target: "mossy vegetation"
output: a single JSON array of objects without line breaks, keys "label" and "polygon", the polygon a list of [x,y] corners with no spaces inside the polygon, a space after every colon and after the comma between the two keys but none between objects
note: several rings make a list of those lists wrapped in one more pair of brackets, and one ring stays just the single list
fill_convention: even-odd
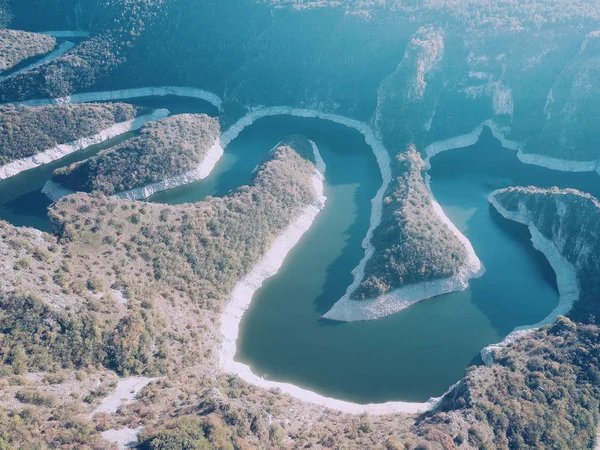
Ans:
[{"label": "mossy vegetation", "polygon": [[[2,230],[8,249],[5,258],[16,261],[28,258],[32,261],[27,268],[12,272],[0,298],[1,376],[14,378],[42,371],[52,378],[63,371],[87,374],[90,370],[111,371],[123,376],[139,374],[169,374],[214,365],[218,343],[215,327],[218,315],[234,285],[252,266],[301,209],[316,200],[312,179],[316,167],[288,145],[280,145],[269,154],[257,171],[252,185],[242,187],[223,198],[211,198],[194,205],[169,206],[116,200],[100,195],[77,194],[63,199],[53,206],[51,215],[60,238],[58,243],[46,234],[27,240],[25,234],[4,223]],[[184,442],[235,449],[238,440],[227,420],[219,414],[202,418],[200,426],[186,434],[176,422],[167,433],[152,436],[149,448],[164,448]],[[23,385],[13,387],[21,402],[38,403],[48,410],[57,409],[44,399],[59,385],[24,381]],[[236,417],[252,442],[255,431],[269,441],[268,427],[244,419],[245,409],[240,405]],[[51,273],[43,289],[23,280],[36,278]],[[79,398],[83,408],[98,397],[91,391]],[[203,388],[215,384],[211,377],[198,379]],[[112,298],[118,290],[126,300],[125,306]],[[277,428],[271,433],[273,442],[281,440],[282,433]],[[31,286],[33,292],[18,292],[14,285]],[[29,255],[52,253],[52,258],[34,258]],[[58,289],[69,302],[54,298]],[[304,141],[307,156],[311,145]],[[80,383],[88,383],[82,376]]]},{"label": "mossy vegetation", "polygon": [[[210,198],[203,202],[183,207],[149,204],[139,207],[134,203],[118,203],[98,195],[89,204],[89,197],[78,195],[67,197],[58,202],[50,213],[58,235],[65,241],[102,241],[102,248],[122,249],[131,262],[142,261],[149,266],[153,280],[172,289],[188,292],[200,307],[213,309],[218,308],[236,283],[264,253],[274,238],[284,229],[303,206],[314,202],[315,196],[312,180],[315,165],[300,156],[290,146],[280,146],[272,152],[269,159],[261,165],[255,176],[253,185],[241,187],[224,198]],[[104,222],[98,231],[97,220]],[[105,236],[115,236],[111,240]]]},{"label": "mossy vegetation", "polygon": [[[2,352],[0,448],[103,448],[98,431],[125,425],[148,427],[141,441],[151,448],[382,448],[391,449],[592,448],[598,417],[598,315],[597,216],[586,223],[578,213],[594,203],[576,199],[565,235],[579,236],[564,248],[581,249],[582,296],[571,316],[577,323],[564,319],[507,348],[492,367],[470,370],[464,382],[445,400],[443,409],[416,422],[403,416],[357,417],[323,410],[218,373],[215,351],[219,346],[218,315],[232,286],[252,266],[300,208],[314,200],[310,180],[314,167],[283,146],[261,166],[253,186],[243,187],[225,198],[175,207],[122,202],[99,195],[77,195],[57,203],[51,214],[61,241],[44,246],[36,234],[14,236],[14,227],[2,224],[1,334]],[[436,86],[446,94],[427,103],[427,110],[415,109],[414,127],[427,127],[420,116],[433,120],[433,130],[473,129],[464,116],[474,103],[455,104],[455,86],[478,97],[494,77],[494,70],[513,78],[529,77],[529,83],[519,83],[527,108],[518,106],[524,100],[515,95],[515,126],[528,115],[542,115],[553,72],[559,72],[581,44],[580,33],[598,26],[598,7],[587,1],[551,2],[399,2],[346,1],[288,2],[159,1],[145,0],[94,2],[24,0],[12,3],[28,29],[53,28],[57,23],[90,30],[93,37],[57,60],[1,83],[0,101],[64,96],[81,90],[176,83],[210,89],[227,97],[227,113],[242,114],[245,106],[272,104],[309,105],[368,121],[377,105],[377,88],[402,59],[405,43],[422,23],[438,24],[445,34],[446,49],[455,77],[438,77]],[[383,224],[374,236],[378,251],[357,294],[365,298],[409,283],[453,274],[463,255],[447,231],[433,215],[422,183],[420,161],[410,151],[393,164],[395,177],[387,194]],[[55,404],[46,381],[36,382],[34,372],[45,369],[44,380],[58,380],[63,366],[69,372],[78,367],[77,382],[83,384],[94,370],[121,374],[162,373],[167,377],[113,418],[79,419],[91,411],[86,407],[108,392],[103,389],[72,392],[77,409]],[[67,109],[55,115],[48,110],[2,129],[2,164],[77,137]],[[390,122],[379,130],[403,143],[413,130],[407,121],[384,112]],[[531,204],[550,219],[559,213],[553,200]],[[390,85],[387,111],[398,112],[397,90]],[[530,53],[519,52],[527,40],[542,43]],[[470,81],[472,60],[486,61],[473,72],[479,81]],[[205,392],[216,387],[223,394],[208,402]],[[595,113],[593,98],[588,96],[585,110]],[[560,31],[564,24],[575,24],[574,30]],[[529,91],[533,84],[541,86],[535,95]],[[480,48],[464,42],[487,42]],[[477,123],[490,116],[477,113]],[[557,224],[549,219],[546,232]],[[0,13],[0,27],[8,15]]]},{"label": "mossy vegetation", "polygon": [[109,195],[154,183],[185,173],[198,167],[209,149],[219,139],[219,125],[217,120],[206,115],[181,114],[146,124],[137,136],[116,147],[103,151],[91,158],[56,170],[52,177],[53,181],[75,191],[91,192],[97,190]]},{"label": "mossy vegetation", "polygon": [[155,450],[172,450],[185,449],[208,450],[217,448],[224,450],[234,450],[232,430],[221,420],[216,416],[210,417],[188,416],[184,416],[166,423],[162,430],[144,440],[140,445],[140,449]]},{"label": "mossy vegetation", "polygon": [[513,344],[499,354],[495,365],[470,370],[462,384],[448,398],[441,411],[426,419],[419,426],[420,434],[430,441],[432,445],[452,441],[470,449],[535,449],[551,447],[558,449],[592,449],[596,438],[600,400],[599,380],[600,372],[599,348],[600,330],[596,325],[577,324],[564,317],[551,326],[547,326],[533,335]]}]

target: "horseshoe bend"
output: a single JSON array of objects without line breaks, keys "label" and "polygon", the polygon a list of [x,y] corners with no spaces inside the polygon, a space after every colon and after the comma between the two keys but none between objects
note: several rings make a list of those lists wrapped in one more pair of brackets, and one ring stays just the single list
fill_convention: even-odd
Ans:
[{"label": "horseshoe bend", "polygon": [[592,1],[487,4],[483,2],[342,2],[139,0],[124,2],[6,0],[0,10],[0,448],[261,449],[265,448],[450,449],[595,448],[598,432],[600,233],[600,152],[596,138],[599,115],[600,8]]}]

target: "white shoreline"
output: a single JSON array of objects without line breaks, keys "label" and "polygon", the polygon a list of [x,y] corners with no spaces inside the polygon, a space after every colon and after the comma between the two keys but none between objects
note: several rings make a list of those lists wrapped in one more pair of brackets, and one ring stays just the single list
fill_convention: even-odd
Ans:
[{"label": "white shoreline", "polygon": [[[218,138],[213,145],[208,149],[202,160],[196,168],[183,174],[170,177],[161,181],[125,191],[113,194],[112,197],[130,200],[139,200],[148,198],[157,193],[172,189],[204,179],[209,175],[224,152]],[[73,194],[76,192],[51,180],[47,180],[41,192],[54,202],[65,196]]]},{"label": "white shoreline", "polygon": [[142,127],[146,122],[163,118],[168,116],[169,112],[165,109],[158,109],[149,114],[140,116],[128,121],[115,124],[108,128],[101,131],[95,135],[82,138],[70,143],[60,144],[54,147],[28,157],[13,161],[5,165],[0,167],[0,181],[16,175],[24,171],[32,169],[59,159],[74,152],[96,145],[125,133],[136,130]]},{"label": "white shoreline", "polygon": [[[241,319],[249,306],[256,291],[260,288],[264,281],[277,273],[289,252],[301,239],[325,204],[326,198],[323,193],[324,187],[324,179],[321,170],[315,170],[313,181],[318,204],[305,207],[300,214],[275,240],[265,255],[242,280],[237,283],[222,314],[220,330],[222,337],[222,345],[219,357],[220,368],[225,372],[236,375],[249,383],[265,389],[278,389],[282,392],[304,401],[332,409],[355,414],[369,413],[374,414],[384,414],[398,412],[417,413],[429,410],[437,404],[437,398],[425,403],[392,402],[364,405],[326,397],[309,390],[287,383],[266,380],[253,373],[250,367],[235,360],[236,347]],[[313,145],[316,160],[323,170],[323,164],[317,147]]]},{"label": "white shoreline", "polygon": [[546,325],[553,323],[559,315],[567,315],[579,297],[579,283],[576,269],[560,252],[554,243],[542,235],[527,214],[524,204],[520,203],[517,211],[509,211],[499,204],[495,195],[497,191],[488,196],[490,204],[505,218],[528,226],[531,236],[531,240],[535,249],[543,253],[555,272],[559,293],[559,303],[548,316],[538,323],[517,327],[500,343],[490,345],[481,350],[480,354],[484,364],[491,365],[494,361],[494,353],[498,350]]},{"label": "white shoreline", "polygon": [[[281,106],[257,109],[244,116],[221,136],[221,147],[225,148],[245,128],[260,118],[277,115],[287,115],[328,120],[356,129],[365,137],[365,141],[372,149],[378,163],[382,177],[382,185],[373,199],[370,226],[362,243],[365,253],[360,263],[352,272],[354,280],[348,291],[355,289],[363,279],[365,263],[372,257],[375,250],[371,242],[373,230],[380,224],[383,197],[391,180],[391,174],[389,156],[383,144],[378,140],[368,124],[342,116],[308,109]],[[229,319],[229,329],[222,324],[223,344],[221,359],[222,368],[226,371],[227,363],[232,371],[245,380],[262,387],[277,387],[285,392],[302,400],[351,413],[361,414],[367,412],[374,414],[385,414],[397,412],[410,413],[417,413],[433,409],[440,399],[433,399],[425,403],[391,402],[379,404],[363,405],[325,397],[318,394],[287,383],[270,382],[254,375],[248,367],[234,361],[239,322],[247,306],[236,308],[231,301],[223,315],[224,324]],[[21,103],[30,105],[94,101],[103,101],[138,97],[171,95],[190,96],[208,101],[221,110],[221,99],[215,94],[193,88],[168,87],[142,88],[103,92],[78,94],[60,99],[46,100],[33,100]],[[294,223],[297,233],[302,230],[297,227],[303,225]],[[292,232],[294,227],[290,226],[287,232]],[[189,95],[191,90],[199,95]],[[310,213],[316,217],[318,211]]]},{"label": "white shoreline", "polygon": [[519,149],[518,157],[520,161],[526,164],[530,164],[535,165],[549,169],[558,171],[579,173],[582,172],[596,172],[600,176],[600,159],[587,161],[568,160],[531,153],[524,153]]},{"label": "white shoreline", "polygon": [[190,87],[168,86],[160,87],[146,87],[107,91],[87,92],[74,94],[69,96],[53,99],[36,99],[13,103],[26,106],[41,106],[51,104],[65,104],[92,102],[101,102],[146,97],[176,96],[194,98],[209,102],[221,112],[222,106],[222,101],[218,95],[201,89]]},{"label": "white shoreline", "polygon": [[10,73],[4,76],[0,76],[0,82],[1,82],[16,76],[24,72],[42,65],[50,61],[63,55],[76,46],[74,43],[67,41],[62,43],[48,54],[39,60],[31,64],[16,71]]},{"label": "white shoreline", "polygon": [[66,38],[70,37],[83,38],[91,36],[88,31],[78,30],[54,30],[52,31],[47,31],[37,32],[40,34],[44,34],[58,38]]},{"label": "white shoreline", "polygon": [[159,192],[172,189],[204,179],[211,173],[216,164],[222,156],[224,151],[218,138],[211,147],[207,151],[199,165],[194,169],[183,174],[171,177],[159,182],[115,194],[114,196],[121,199],[136,200],[145,199]]},{"label": "white shoreline", "polygon": [[226,132],[222,136],[221,141],[224,148],[246,127],[263,117],[278,115],[289,115],[298,117],[317,118],[334,122],[359,131],[364,137],[366,142],[371,148],[378,164],[382,178],[382,183],[371,203],[372,207],[369,227],[362,243],[365,253],[359,264],[352,270],[353,282],[347,289],[345,296],[349,296],[359,285],[363,280],[365,267],[368,260],[373,256],[375,249],[371,241],[374,230],[381,224],[383,198],[391,180],[391,172],[389,155],[381,141],[377,139],[370,126],[363,122],[335,114],[306,109],[283,106],[262,108],[252,111],[237,122]]},{"label": "white shoreline", "polygon": [[[263,108],[252,111],[237,122],[221,137],[222,146],[225,147],[240,134],[243,129],[261,118],[276,115],[290,115],[298,117],[312,117],[332,121],[357,130],[365,137],[365,141],[371,148],[376,158],[382,178],[382,184],[376,195],[372,200],[372,210],[369,229],[362,243],[365,253],[358,266],[353,269],[353,282],[347,289],[345,294],[323,317],[335,320],[353,321],[378,319],[403,309],[415,302],[453,291],[466,289],[469,279],[481,275],[484,269],[470,242],[450,221],[430,193],[435,211],[464,245],[469,257],[468,262],[455,277],[422,284],[395,292],[388,296],[382,296],[372,302],[353,301],[349,296],[357,289],[364,277],[365,266],[376,251],[371,241],[373,232],[381,223],[383,198],[391,180],[390,160],[388,152],[366,123],[333,114],[313,110],[281,106]],[[393,294],[410,295],[408,304]]]},{"label": "white shoreline", "polygon": [[428,145],[425,150],[427,167],[430,168],[430,159],[440,153],[451,150],[468,147],[474,145],[478,142],[485,127],[489,128],[493,135],[501,144],[506,149],[515,151],[520,162],[562,172],[597,172],[600,176],[600,159],[585,161],[569,160],[532,153],[525,153],[523,149],[523,144],[506,138],[506,129],[498,125],[492,120],[486,120],[469,133],[434,142]]}]

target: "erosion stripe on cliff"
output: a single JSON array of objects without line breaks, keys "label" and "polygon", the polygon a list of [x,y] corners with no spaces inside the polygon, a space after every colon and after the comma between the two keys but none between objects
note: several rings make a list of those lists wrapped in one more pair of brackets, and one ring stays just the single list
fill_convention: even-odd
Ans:
[{"label": "erosion stripe on cliff", "polygon": [[584,161],[572,160],[564,159],[532,153],[526,153],[524,152],[522,143],[506,138],[506,129],[498,125],[492,120],[487,120],[475,128],[472,132],[465,134],[434,142],[427,146],[425,150],[425,156],[427,165],[429,166],[431,158],[440,153],[451,150],[468,147],[474,145],[478,142],[485,127],[489,128],[493,135],[501,144],[505,149],[516,151],[520,162],[562,172],[597,172],[600,176],[600,159]]},{"label": "erosion stripe on cliff", "polygon": [[123,199],[134,200],[145,199],[159,192],[172,189],[177,187],[195,182],[206,178],[212,171],[224,152],[218,139],[208,150],[204,156],[202,162],[194,169],[183,174],[170,177],[162,181],[115,194],[115,197]]},{"label": "erosion stripe on cliff", "polygon": [[495,191],[489,197],[490,204],[505,218],[528,226],[534,248],[543,253],[555,272],[559,293],[559,303],[550,314],[538,323],[515,328],[502,342],[488,346],[481,350],[481,358],[487,366],[494,362],[494,352],[545,325],[553,323],[559,315],[567,315],[580,295],[578,276],[576,268],[562,255],[554,243],[542,235],[526,212],[524,206],[520,201],[518,211],[510,211],[504,208],[496,198],[496,194],[500,191]]}]

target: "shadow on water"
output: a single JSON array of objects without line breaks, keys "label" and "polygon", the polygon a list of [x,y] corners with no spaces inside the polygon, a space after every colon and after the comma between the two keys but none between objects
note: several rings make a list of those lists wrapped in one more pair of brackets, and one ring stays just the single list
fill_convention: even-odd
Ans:
[{"label": "shadow on water", "polygon": [[91,146],[83,150],[72,153],[58,160],[23,172],[7,179],[0,181],[0,220],[4,220],[16,226],[28,226],[36,228],[42,231],[51,231],[51,224],[47,216],[47,209],[52,203],[41,191],[45,183],[51,178],[53,171],[60,167],[64,167],[75,162],[86,159],[98,153],[104,149],[117,145],[134,136],[136,132],[128,132],[97,145]]},{"label": "shadow on water", "polygon": [[[345,245],[340,249],[340,254],[327,268],[325,279],[321,293],[316,297],[314,302],[316,311],[321,315],[326,313],[339,299],[345,292],[345,288],[340,296],[340,286],[349,286],[353,280],[353,276],[351,272],[355,266],[348,268],[348,261],[360,261],[364,254],[362,243],[370,222],[370,210],[368,214],[360,214],[344,234],[345,240]],[[370,202],[369,194],[372,194],[372,189],[365,189],[362,184],[356,190],[354,196],[354,205],[364,204],[365,201]],[[319,320],[322,325],[340,325],[344,322],[333,321],[321,318]]]},{"label": "shadow on water", "polygon": [[41,218],[45,218],[47,215],[47,208],[50,206],[51,202],[46,195],[42,194],[41,191],[31,191],[16,198],[6,203],[5,207],[13,213],[17,215],[30,216]]},{"label": "shadow on water", "polygon": [[[465,232],[488,271],[482,278],[471,281],[470,286],[474,303],[485,315],[500,335],[506,335],[517,326],[538,323],[558,304],[558,292],[555,273],[544,255],[533,247],[527,226],[503,218],[487,201],[487,196],[494,190],[510,186],[571,187],[597,195],[600,188],[600,179],[594,173],[564,173],[521,163],[514,152],[506,149],[485,129],[480,141],[474,146],[440,154],[433,158],[430,172],[432,179],[432,190],[450,217],[457,225],[461,223],[459,210],[469,208],[473,210],[468,220],[464,221]],[[489,302],[490,289],[496,289],[506,294],[494,302]]]},{"label": "shadow on water", "polygon": [[493,224],[502,232],[507,239],[511,239],[518,244],[524,244],[533,251],[531,251],[532,260],[534,258],[533,264],[538,265],[542,268],[542,273],[546,282],[554,288],[558,294],[558,287],[555,273],[547,259],[542,252],[535,250],[531,243],[531,235],[527,226],[504,218],[490,203],[488,208]]},{"label": "shadow on water", "polygon": [[47,214],[47,208],[51,205],[51,201],[43,194],[39,190],[29,192],[18,197],[0,206],[0,218],[8,221],[16,226],[26,226],[35,228],[47,232],[52,232],[52,227]]}]

